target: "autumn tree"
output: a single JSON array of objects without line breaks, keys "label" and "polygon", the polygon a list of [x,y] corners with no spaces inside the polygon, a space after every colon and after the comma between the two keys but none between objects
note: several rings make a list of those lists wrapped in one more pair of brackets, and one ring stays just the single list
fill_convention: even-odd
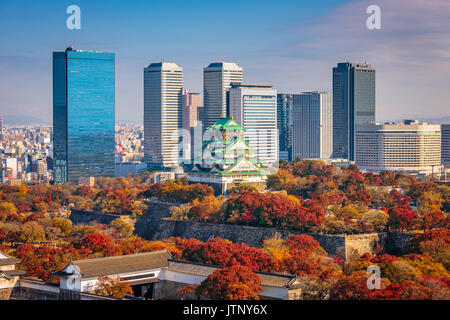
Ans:
[{"label": "autumn tree", "polygon": [[389,216],[389,220],[388,225],[391,227],[400,231],[404,231],[413,229],[416,226],[418,217],[417,213],[413,211],[410,207],[406,206],[401,207],[393,207],[389,208],[388,212]]},{"label": "autumn tree", "polygon": [[261,281],[257,275],[249,268],[241,265],[234,265],[234,266],[218,269],[216,270],[202,282],[198,288],[198,290],[202,295],[206,295],[215,300],[259,300],[258,293],[262,292]]},{"label": "autumn tree", "polygon": [[206,195],[202,200],[194,199],[190,204],[191,207],[187,215],[191,219],[198,221],[218,220],[218,214],[222,206],[222,202],[217,198],[213,195]]},{"label": "autumn tree", "polygon": [[124,217],[119,217],[111,222],[111,226],[112,226],[116,229],[117,235],[121,238],[127,238],[133,235],[134,228],[134,224],[132,220],[128,218]]},{"label": "autumn tree", "polygon": [[99,295],[110,296],[118,298],[123,298],[127,295],[133,295],[133,291],[131,286],[129,282],[122,281],[120,277],[102,276],[98,278],[98,282],[97,287],[94,291],[94,293]]},{"label": "autumn tree", "polygon": [[21,226],[20,231],[19,239],[23,242],[29,243],[45,241],[46,238],[44,229],[38,223],[34,221],[29,221],[31,222],[27,222]]},{"label": "autumn tree", "polygon": [[53,226],[59,229],[60,229],[62,235],[68,235],[71,233],[72,229],[72,223],[70,219],[67,219],[58,217],[54,217],[52,220],[52,222]]}]

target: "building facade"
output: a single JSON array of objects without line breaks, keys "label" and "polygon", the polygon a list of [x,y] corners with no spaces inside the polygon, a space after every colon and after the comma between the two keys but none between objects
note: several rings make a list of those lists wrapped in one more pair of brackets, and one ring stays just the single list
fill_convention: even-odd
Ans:
[{"label": "building facade", "polygon": [[114,177],[114,159],[115,137],[114,127],[115,121],[115,55],[111,53],[93,52],[74,50],[70,47],[64,52],[53,52],[53,124],[54,146],[54,182],[77,182],[79,178],[84,176],[107,177]]},{"label": "building facade", "polygon": [[227,92],[230,88],[232,82],[241,83],[243,80],[243,69],[236,64],[222,61],[223,62],[212,63],[204,69],[204,102],[202,118],[203,116],[203,129],[212,126],[219,118],[228,116],[227,107]]},{"label": "building facade", "polygon": [[442,124],[441,127],[441,137],[442,135],[441,142],[441,156],[442,164],[446,167],[450,167],[450,124]]},{"label": "building facade", "polygon": [[178,166],[180,159],[178,146],[179,136],[179,130],[182,126],[182,98],[183,76],[183,69],[174,63],[161,62],[159,63],[153,63],[144,69],[144,160],[148,165],[158,167],[171,167]]},{"label": "building facade", "polygon": [[281,160],[292,161],[292,130],[293,122],[292,118],[293,98],[293,94],[277,94],[277,123],[278,129],[279,159]]},{"label": "building facade", "polygon": [[324,92],[305,92],[305,93],[293,95],[293,101],[292,154],[292,159],[300,158],[303,159],[326,158],[330,158],[332,154],[332,98],[331,94]]},{"label": "building facade", "polygon": [[440,172],[441,166],[441,130],[440,125],[432,125],[416,121],[408,120],[400,123],[372,124],[358,126],[356,134],[356,147],[355,162],[357,166],[364,170],[375,172],[379,172],[383,170],[390,170],[396,172],[407,172],[408,174],[421,175],[436,174]]},{"label": "building facade", "polygon": [[255,155],[266,167],[278,167],[278,140],[277,117],[277,90],[272,88],[271,84],[258,84],[232,83],[229,95],[229,101],[230,115],[238,123],[245,127],[245,140],[248,141],[250,148],[255,151]]},{"label": "building facade", "polygon": [[355,129],[357,125],[371,124],[375,124],[375,69],[369,64],[344,62],[346,63],[338,63],[337,67],[333,67],[333,157],[338,158],[345,158],[353,161],[355,156]]},{"label": "building facade", "polygon": [[190,130],[190,128],[195,127],[199,119],[198,117],[199,113],[198,108],[202,107],[201,97],[201,93],[190,93],[187,89],[183,89],[183,110],[182,115],[183,129]]}]

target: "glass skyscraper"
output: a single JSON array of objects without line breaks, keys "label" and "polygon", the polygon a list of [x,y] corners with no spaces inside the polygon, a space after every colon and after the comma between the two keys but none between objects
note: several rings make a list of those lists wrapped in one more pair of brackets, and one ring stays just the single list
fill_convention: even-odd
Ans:
[{"label": "glass skyscraper", "polygon": [[53,124],[54,146],[54,172],[55,182],[70,182],[77,183],[80,177],[91,177],[114,176],[115,120],[115,57],[113,53],[91,52],[67,48],[65,52],[53,52]]},{"label": "glass skyscraper", "polygon": [[354,161],[355,155],[355,129],[358,125],[371,124],[375,123],[375,69],[369,64],[344,62],[346,63],[338,63],[337,67],[333,67],[333,158],[345,158]]},{"label": "glass skyscraper", "polygon": [[321,158],[330,158],[332,153],[332,98],[330,93],[316,91],[314,92],[305,92],[301,94],[293,94],[293,107],[292,116],[293,120],[292,137],[292,158],[295,159],[298,157],[302,159]]},{"label": "glass skyscraper", "polygon": [[277,123],[279,134],[279,158],[288,161],[292,161],[292,128],[293,124],[292,120],[293,94],[277,94]]}]

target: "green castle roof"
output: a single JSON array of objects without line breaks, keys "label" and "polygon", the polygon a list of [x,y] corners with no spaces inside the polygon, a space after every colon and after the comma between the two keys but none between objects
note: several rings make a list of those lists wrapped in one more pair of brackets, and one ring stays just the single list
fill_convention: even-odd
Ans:
[{"label": "green castle roof", "polygon": [[207,129],[226,130],[241,130],[245,129],[244,127],[240,125],[231,118],[229,117],[225,117],[223,118],[219,118],[219,120],[217,122]]}]

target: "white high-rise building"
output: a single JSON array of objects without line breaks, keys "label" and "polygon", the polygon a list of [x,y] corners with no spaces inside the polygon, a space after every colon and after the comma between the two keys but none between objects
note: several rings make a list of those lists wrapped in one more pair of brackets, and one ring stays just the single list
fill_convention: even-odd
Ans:
[{"label": "white high-rise building", "polygon": [[292,130],[293,134],[292,143],[292,159],[299,157],[302,159],[321,158],[331,158],[333,146],[332,142],[333,128],[332,95],[325,92],[306,92],[301,94],[294,94],[292,106],[293,125]]},{"label": "white high-rise building", "polygon": [[379,172],[383,170],[388,170],[396,172],[405,172],[419,175],[438,174],[442,168],[441,163],[441,129],[440,125],[433,125],[412,120],[405,120],[404,122],[394,123],[360,125],[356,129],[356,148],[355,159],[356,165],[362,169],[374,172]]},{"label": "white high-rise building", "polygon": [[442,164],[447,167],[450,167],[450,124],[442,124],[441,127],[441,133],[442,137],[441,144],[441,156]]},{"label": "white high-rise building", "polygon": [[243,69],[236,64],[222,61],[223,62],[212,63],[204,69],[204,89],[203,124],[203,128],[205,129],[214,124],[219,118],[227,116],[227,92],[230,88],[232,82],[239,83],[243,82]]},{"label": "white high-rise building", "polygon": [[250,147],[253,151],[255,156],[260,159],[265,166],[278,166],[278,143],[277,120],[277,90],[272,88],[271,84],[258,84],[232,83],[229,94],[229,109],[230,115],[240,124],[246,128],[245,133],[245,140],[248,141]]},{"label": "white high-rise building", "polygon": [[153,63],[144,69],[144,161],[151,166],[174,167],[178,166],[180,161],[180,155],[178,147],[179,135],[179,130],[182,126],[182,98],[183,76],[183,69],[174,63],[161,62],[159,63]]}]

